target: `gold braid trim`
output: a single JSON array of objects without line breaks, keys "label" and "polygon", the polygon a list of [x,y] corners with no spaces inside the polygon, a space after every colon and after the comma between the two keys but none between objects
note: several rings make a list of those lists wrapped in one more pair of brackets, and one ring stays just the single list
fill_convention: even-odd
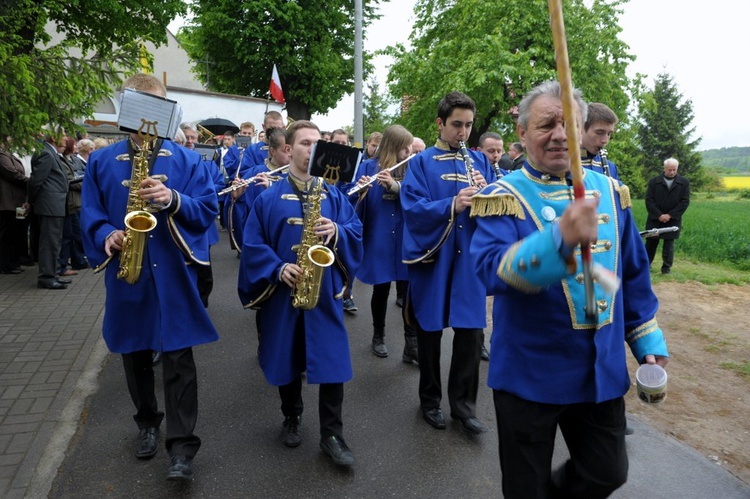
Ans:
[{"label": "gold braid trim", "polygon": [[651,319],[638,327],[626,333],[626,337],[625,338],[627,343],[631,344],[637,340],[654,332],[658,329],[658,325],[656,319]]},{"label": "gold braid trim", "polygon": [[516,197],[510,194],[492,194],[486,195],[478,194],[472,197],[470,217],[477,217],[511,215],[525,221],[525,215],[522,206]]},{"label": "gold braid trim", "polygon": [[613,184],[615,189],[620,197],[620,201],[621,209],[627,209],[632,207],[632,201],[629,188],[627,185],[619,183],[616,179],[610,178],[610,180]]}]

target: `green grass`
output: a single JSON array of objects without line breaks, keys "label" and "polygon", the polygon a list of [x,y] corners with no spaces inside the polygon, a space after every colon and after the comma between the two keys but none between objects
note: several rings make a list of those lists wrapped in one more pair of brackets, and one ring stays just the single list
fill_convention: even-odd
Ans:
[{"label": "green grass", "polygon": [[723,362],[719,364],[720,368],[724,369],[731,370],[745,377],[750,378],[750,362],[746,361],[741,363],[731,362]]},{"label": "green grass", "polygon": [[[739,200],[734,196],[719,196],[709,199],[704,195],[695,195],[691,200],[690,206],[683,217],[683,228],[681,236],[675,243],[675,262],[671,274],[667,276],[652,274],[656,283],[662,280],[674,280],[679,281],[696,280],[707,283],[726,283],[743,284],[750,283],[750,200]],[[644,199],[636,199],[633,203],[633,212],[637,225],[641,230],[645,229],[646,211]],[[661,244],[657,256],[658,261],[661,248]],[[658,269],[657,265],[655,260],[653,267]]]}]

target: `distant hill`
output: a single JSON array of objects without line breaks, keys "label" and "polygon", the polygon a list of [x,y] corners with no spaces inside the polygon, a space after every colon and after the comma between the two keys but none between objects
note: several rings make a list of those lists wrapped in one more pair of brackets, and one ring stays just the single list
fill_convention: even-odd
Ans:
[{"label": "distant hill", "polygon": [[746,173],[750,172],[750,147],[727,147],[729,148],[712,149],[704,151],[700,151],[704,166],[713,169],[729,172],[739,172]]}]

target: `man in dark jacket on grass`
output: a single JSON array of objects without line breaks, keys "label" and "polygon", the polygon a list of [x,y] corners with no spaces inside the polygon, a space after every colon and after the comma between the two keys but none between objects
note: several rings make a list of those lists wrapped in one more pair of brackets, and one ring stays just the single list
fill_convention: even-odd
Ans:
[{"label": "man in dark jacket on grass", "polygon": [[[682,216],[689,206],[690,196],[689,180],[677,174],[679,163],[675,158],[670,158],[664,161],[664,173],[650,180],[648,184],[645,201],[648,213],[646,229],[662,228],[675,226],[681,228]],[[662,255],[663,262],[661,269],[662,274],[669,274],[673,263],[674,251],[674,242],[680,235],[681,229],[673,232],[667,232],[659,236],[646,239],[646,246],[650,264],[652,263],[659,244],[659,239],[663,240]]]}]

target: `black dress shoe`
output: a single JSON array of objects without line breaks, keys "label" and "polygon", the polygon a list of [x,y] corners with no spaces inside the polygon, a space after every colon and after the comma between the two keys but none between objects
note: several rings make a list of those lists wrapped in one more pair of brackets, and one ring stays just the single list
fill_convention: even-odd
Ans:
[{"label": "black dress shoe", "polygon": [[25,269],[20,268],[16,268],[12,269],[5,269],[0,271],[0,274],[14,274],[12,275],[19,274],[25,271],[23,270]]},{"label": "black dress shoe", "polygon": [[71,279],[61,278],[56,278],[56,282],[65,285],[73,283]]},{"label": "black dress shoe", "polygon": [[404,303],[402,298],[397,298],[396,302],[396,306],[400,308],[403,308],[403,305]]},{"label": "black dress shoe", "polygon": [[446,427],[445,419],[442,411],[439,407],[427,410],[423,410],[422,413],[424,420],[433,427],[437,429],[445,429]]},{"label": "black dress shoe", "polygon": [[334,435],[332,435],[321,439],[320,443],[320,447],[323,452],[332,458],[333,462],[338,465],[345,466],[351,466],[356,462],[353,454],[342,438]]},{"label": "black dress shoe", "polygon": [[171,459],[166,478],[167,480],[176,481],[190,480],[193,478],[192,459],[184,455],[174,455]]},{"label": "black dress shoe", "polygon": [[467,418],[459,419],[463,430],[468,434],[473,435],[477,435],[488,431],[488,427],[477,418],[475,417],[469,417]]},{"label": "black dress shoe", "polygon": [[150,427],[146,428],[140,429],[136,442],[135,455],[138,459],[150,459],[157,453],[158,447],[158,439],[159,427]]},{"label": "black dress shoe", "polygon": [[299,446],[301,443],[301,437],[300,430],[301,418],[300,414],[295,416],[289,416],[285,418],[280,436],[280,439],[285,446],[293,448]]},{"label": "black dress shoe", "polygon": [[487,349],[483,344],[481,348],[481,352],[480,356],[482,361],[489,361],[489,353]]},{"label": "black dress shoe", "polygon": [[57,281],[52,281],[48,282],[38,282],[37,287],[41,289],[47,289],[54,290],[63,289],[67,289],[67,285],[63,283],[61,283]]}]

